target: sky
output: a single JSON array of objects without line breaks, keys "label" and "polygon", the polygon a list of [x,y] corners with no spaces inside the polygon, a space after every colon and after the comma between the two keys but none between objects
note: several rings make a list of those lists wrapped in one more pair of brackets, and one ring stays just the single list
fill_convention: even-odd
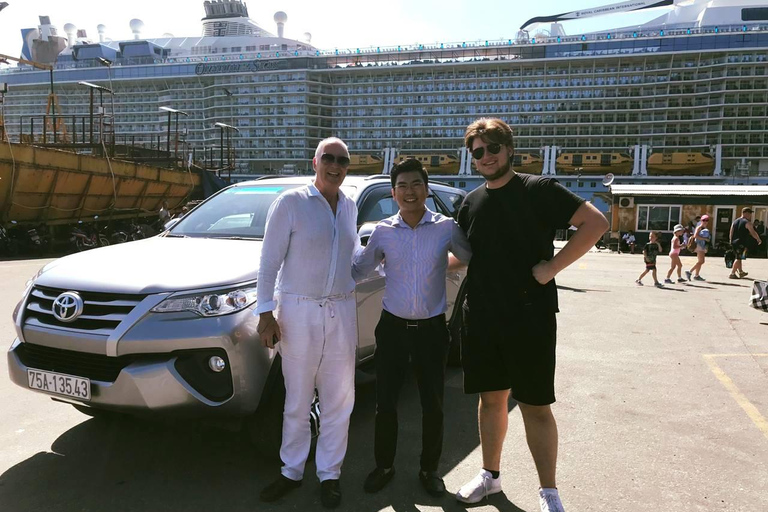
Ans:
[{"label": "sky", "polygon": [[[250,17],[264,28],[276,33],[273,14],[280,9],[288,14],[285,37],[302,39],[305,32],[312,33],[312,44],[321,49],[348,48],[504,39],[514,38],[520,26],[530,18],[615,3],[618,0],[487,0],[479,2],[442,0],[389,0],[375,3],[356,0],[340,0],[320,2],[316,0],[281,0],[277,1],[247,2]],[[59,31],[59,35],[65,36],[63,28],[66,23],[73,23],[80,29],[85,29],[92,40],[98,40],[97,24],[107,25],[106,36],[115,40],[132,39],[129,22],[133,18],[141,19],[145,25],[143,36],[147,38],[159,37],[168,32],[176,36],[200,36],[202,28],[201,20],[204,16],[203,0],[132,0],[124,2],[97,0],[6,0],[10,5],[0,12],[0,53],[19,57],[21,48],[20,29],[38,27],[40,15],[48,15]],[[667,10],[652,10],[634,14],[613,15],[563,23],[567,34],[574,34],[639,24],[663,14]]]}]

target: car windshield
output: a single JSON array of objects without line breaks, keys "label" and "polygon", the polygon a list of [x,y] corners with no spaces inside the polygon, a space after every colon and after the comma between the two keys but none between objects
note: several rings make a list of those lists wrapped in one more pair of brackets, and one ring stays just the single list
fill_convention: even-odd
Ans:
[{"label": "car windshield", "polygon": [[[302,186],[301,184],[271,184],[266,183],[239,186],[230,188],[207,200],[185,216],[170,230],[168,237],[234,238],[263,239],[267,215],[270,207],[280,194],[288,190]],[[344,193],[354,197],[354,188],[344,187]]]}]

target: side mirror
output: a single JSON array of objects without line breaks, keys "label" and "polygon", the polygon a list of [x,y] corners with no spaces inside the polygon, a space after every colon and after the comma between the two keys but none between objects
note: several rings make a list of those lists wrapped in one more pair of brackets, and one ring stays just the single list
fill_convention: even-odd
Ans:
[{"label": "side mirror", "polygon": [[164,230],[168,230],[174,227],[181,219],[182,218],[175,218],[170,220],[164,224]]},{"label": "side mirror", "polygon": [[363,246],[367,245],[369,239],[372,233],[375,228],[376,224],[375,222],[369,222],[364,224],[359,228],[358,233],[359,238],[360,236],[361,243]]}]

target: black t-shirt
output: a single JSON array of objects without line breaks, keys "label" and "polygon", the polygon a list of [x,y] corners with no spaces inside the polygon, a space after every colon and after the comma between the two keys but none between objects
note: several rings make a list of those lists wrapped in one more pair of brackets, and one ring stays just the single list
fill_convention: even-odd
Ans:
[{"label": "black t-shirt", "polygon": [[561,185],[553,178],[516,173],[506,186],[491,190],[481,186],[469,193],[459,210],[458,223],[467,234],[473,253],[468,270],[468,302],[470,309],[479,308],[504,314],[511,307],[530,305],[548,311],[558,311],[557,291],[554,279],[542,287],[533,278],[531,268],[540,261],[553,259],[554,253],[553,243],[556,230],[569,227],[569,221],[584,200]]},{"label": "black t-shirt", "polygon": [[661,252],[658,242],[648,242],[644,248],[645,258],[645,262],[655,264],[657,259],[658,254]]},{"label": "black t-shirt", "polygon": [[731,241],[732,245],[736,245],[745,246],[752,238],[747,228],[748,220],[742,217],[740,217],[734,221],[733,226],[733,238]]}]

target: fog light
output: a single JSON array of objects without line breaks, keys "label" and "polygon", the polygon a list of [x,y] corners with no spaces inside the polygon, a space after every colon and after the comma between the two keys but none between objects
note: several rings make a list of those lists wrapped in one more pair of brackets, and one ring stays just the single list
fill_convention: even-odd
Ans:
[{"label": "fog light", "polygon": [[223,371],[226,367],[226,363],[220,356],[214,356],[209,359],[209,366],[213,371],[218,373]]}]

